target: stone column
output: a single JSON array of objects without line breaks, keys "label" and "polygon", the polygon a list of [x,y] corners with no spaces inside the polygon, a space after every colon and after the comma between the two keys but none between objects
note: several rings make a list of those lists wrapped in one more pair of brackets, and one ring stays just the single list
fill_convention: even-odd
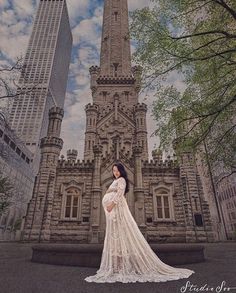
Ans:
[{"label": "stone column", "polygon": [[[183,197],[183,204],[185,213],[186,229],[186,242],[213,242],[212,224],[209,214],[209,207],[207,203],[203,197],[202,184],[200,180],[198,180],[199,177],[197,171],[195,159],[191,152],[185,152],[181,154],[180,163],[180,172],[181,186]],[[201,216],[203,224],[198,228],[194,218],[196,213]]]},{"label": "stone column", "polygon": [[142,146],[142,159],[145,160],[143,161],[148,160],[148,150],[147,131],[146,115],[147,111],[147,105],[143,103],[142,104],[138,103],[134,106],[135,119],[136,127],[136,136],[137,144],[141,146]]},{"label": "stone column", "polygon": [[94,159],[93,149],[93,145],[95,145],[97,133],[96,131],[97,119],[98,114],[99,110],[99,107],[95,104],[91,105],[90,103],[85,106],[86,116],[86,127],[85,136],[84,155],[84,160],[90,160]]},{"label": "stone column", "polygon": [[135,219],[140,229],[145,236],[146,232],[145,216],[144,197],[143,181],[142,174],[142,163],[141,159],[142,151],[142,147],[138,146],[134,146],[133,148],[134,160],[134,166],[135,164],[134,171],[134,187],[135,207]]},{"label": "stone column", "polygon": [[91,209],[91,223],[90,236],[91,234],[90,242],[93,243],[99,243],[99,235],[100,219],[100,215],[101,211],[100,211],[102,195],[101,182],[101,170],[100,168],[101,164],[102,146],[100,145],[96,145],[93,147],[94,157],[94,166],[93,181],[92,188]]}]

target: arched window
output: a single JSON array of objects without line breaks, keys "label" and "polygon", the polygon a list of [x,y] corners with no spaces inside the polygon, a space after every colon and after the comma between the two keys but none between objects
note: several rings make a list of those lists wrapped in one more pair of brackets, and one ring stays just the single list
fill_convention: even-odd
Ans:
[{"label": "arched window", "polygon": [[153,201],[154,207],[154,220],[157,221],[163,221],[174,220],[173,204],[173,200],[169,190],[165,188],[159,188],[155,190]]},{"label": "arched window", "polygon": [[106,102],[107,102],[107,92],[106,91],[102,91],[103,101]]},{"label": "arched window", "polygon": [[169,200],[168,191],[167,191],[163,189],[159,190],[156,196],[157,198],[157,213],[158,219],[170,219],[170,205]]},{"label": "arched window", "polygon": [[113,63],[114,71],[114,76],[117,76],[118,69],[119,63]]},{"label": "arched window", "polygon": [[79,190],[73,187],[70,188],[66,190],[65,203],[65,210],[64,217],[67,219],[78,219],[79,213],[80,203],[80,199],[79,197],[81,196]]}]

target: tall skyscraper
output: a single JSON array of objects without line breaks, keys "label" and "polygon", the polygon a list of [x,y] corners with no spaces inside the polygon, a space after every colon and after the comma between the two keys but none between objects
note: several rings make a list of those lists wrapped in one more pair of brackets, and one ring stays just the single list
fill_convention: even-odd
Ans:
[{"label": "tall skyscraper", "polygon": [[53,106],[58,106],[63,108],[65,96],[72,45],[72,36],[69,21],[66,0],[40,0],[39,5],[24,62],[24,69],[20,78],[18,92],[21,93],[14,101],[12,107],[10,117],[10,123],[12,128],[21,139],[25,142],[27,146],[34,155],[34,160],[35,170],[37,171],[40,156],[38,149],[40,139],[45,136],[48,123],[48,115],[49,109]]}]

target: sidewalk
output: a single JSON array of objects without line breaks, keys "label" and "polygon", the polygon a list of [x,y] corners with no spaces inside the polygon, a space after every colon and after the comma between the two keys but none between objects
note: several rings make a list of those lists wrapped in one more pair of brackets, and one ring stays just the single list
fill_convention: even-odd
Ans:
[{"label": "sidewalk", "polygon": [[[87,276],[95,274],[96,269],[64,266],[59,266],[35,263],[31,262],[31,244],[15,242],[0,242],[0,293],[95,293],[174,293],[181,292],[181,287],[185,287],[188,281],[197,286],[191,290],[182,288],[182,292],[197,292],[197,287],[199,292],[217,292],[216,287],[221,285],[224,280],[226,283],[219,292],[236,292],[236,289],[228,291],[223,288],[230,287],[236,287],[236,280],[235,276],[236,268],[236,242],[226,243],[213,243],[205,244],[205,249],[206,261],[202,263],[177,266],[194,270],[196,272],[190,278],[159,283],[142,283],[124,284],[120,283],[106,284],[87,283],[84,279]],[[205,286],[205,290],[200,290],[201,286]],[[214,287],[213,291],[210,290]]]}]

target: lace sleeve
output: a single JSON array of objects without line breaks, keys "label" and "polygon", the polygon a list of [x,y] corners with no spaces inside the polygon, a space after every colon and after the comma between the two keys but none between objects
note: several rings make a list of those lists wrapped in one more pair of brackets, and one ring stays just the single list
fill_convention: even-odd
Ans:
[{"label": "lace sleeve", "polygon": [[120,201],[121,197],[125,194],[126,182],[124,178],[122,177],[118,179],[118,186],[117,191],[113,198],[112,197],[112,201],[116,204]]}]

